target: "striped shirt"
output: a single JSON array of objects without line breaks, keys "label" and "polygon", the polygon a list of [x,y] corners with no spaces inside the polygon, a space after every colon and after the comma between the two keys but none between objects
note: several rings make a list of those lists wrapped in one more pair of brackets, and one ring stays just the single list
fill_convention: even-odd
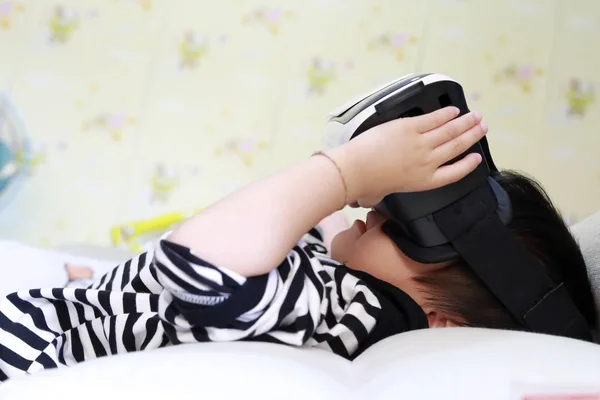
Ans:
[{"label": "striped shirt", "polygon": [[50,368],[60,368],[104,356],[157,348],[184,343],[242,341],[262,341],[296,346],[315,347],[352,359],[371,345],[384,338],[403,331],[428,327],[426,317],[420,308],[403,292],[366,274],[350,270],[329,258],[319,229],[315,228],[295,245],[278,268],[263,276],[246,278],[224,268],[212,265],[196,256],[187,248],[162,239],[155,248],[123,263],[86,288],[73,287],[24,290],[8,295],[0,304],[0,381]]}]

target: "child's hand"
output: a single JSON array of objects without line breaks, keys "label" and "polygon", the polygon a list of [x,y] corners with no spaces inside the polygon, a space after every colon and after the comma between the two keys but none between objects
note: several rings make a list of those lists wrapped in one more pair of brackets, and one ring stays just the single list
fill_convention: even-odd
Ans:
[{"label": "child's hand", "polygon": [[473,153],[450,165],[443,165],[466,151],[487,133],[487,126],[481,122],[481,116],[477,113],[470,113],[455,119],[460,111],[454,107],[447,107],[425,115],[394,120],[370,129],[331,153],[343,172],[348,188],[348,200],[363,207],[371,207],[389,193],[423,191],[440,187],[456,182],[474,170],[481,161],[481,155]]}]

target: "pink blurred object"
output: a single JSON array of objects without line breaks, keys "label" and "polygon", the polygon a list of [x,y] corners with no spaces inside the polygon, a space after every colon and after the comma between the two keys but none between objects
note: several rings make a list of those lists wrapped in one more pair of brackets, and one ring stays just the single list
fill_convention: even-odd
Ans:
[{"label": "pink blurred object", "polygon": [[268,21],[275,22],[281,18],[282,12],[279,10],[269,10],[266,14],[266,18]]},{"label": "pink blurred object", "polygon": [[516,75],[520,78],[529,78],[533,76],[533,71],[535,70],[531,67],[522,67],[518,69]]},{"label": "pink blurred object", "polygon": [[572,395],[564,394],[554,394],[552,395],[534,395],[526,396],[521,400],[600,400],[600,394],[581,394],[577,395],[577,394]]},{"label": "pink blurred object", "polygon": [[7,15],[11,13],[13,7],[11,2],[2,2],[4,3],[0,3],[0,16],[2,16]]},{"label": "pink blurred object", "polygon": [[391,43],[394,46],[401,47],[407,43],[408,35],[404,34],[400,34],[402,35],[397,35],[392,38]]},{"label": "pink blurred object", "polygon": [[124,124],[125,120],[125,117],[122,115],[114,115],[109,118],[109,125],[113,127],[120,127]]}]

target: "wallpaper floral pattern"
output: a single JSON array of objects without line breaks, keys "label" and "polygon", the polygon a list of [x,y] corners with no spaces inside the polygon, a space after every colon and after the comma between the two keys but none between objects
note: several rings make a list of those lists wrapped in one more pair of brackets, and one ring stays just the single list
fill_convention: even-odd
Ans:
[{"label": "wallpaper floral pattern", "polygon": [[111,244],[110,230],[119,224],[173,212],[187,213],[200,209],[243,184],[306,157],[323,145],[325,117],[332,108],[373,87],[410,72],[441,72],[460,80],[468,94],[470,107],[482,111],[490,126],[489,139],[498,165],[526,171],[540,179],[567,217],[574,221],[600,209],[600,114],[595,94],[599,82],[600,58],[595,49],[600,41],[600,2],[593,0],[310,0],[299,2],[280,0],[11,0],[0,0],[0,91],[10,96],[26,122],[34,153],[30,175],[15,200],[0,212],[0,236],[43,246],[53,246],[71,242]]}]

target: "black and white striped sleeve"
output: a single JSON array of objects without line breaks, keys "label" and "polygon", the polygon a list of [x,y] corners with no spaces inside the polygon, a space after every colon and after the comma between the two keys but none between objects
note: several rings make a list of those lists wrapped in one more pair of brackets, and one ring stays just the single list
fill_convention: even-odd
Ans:
[{"label": "black and white striped sleeve", "polygon": [[163,240],[155,254],[158,280],[165,289],[159,303],[159,316],[166,322],[165,329],[171,342],[256,340],[280,343],[297,346],[315,346],[322,347],[348,358],[374,327],[380,310],[378,298],[361,281],[328,257],[319,230],[313,228],[288,254],[286,259],[278,268],[263,276],[245,278],[231,271],[212,265],[191,253],[189,249]]}]

